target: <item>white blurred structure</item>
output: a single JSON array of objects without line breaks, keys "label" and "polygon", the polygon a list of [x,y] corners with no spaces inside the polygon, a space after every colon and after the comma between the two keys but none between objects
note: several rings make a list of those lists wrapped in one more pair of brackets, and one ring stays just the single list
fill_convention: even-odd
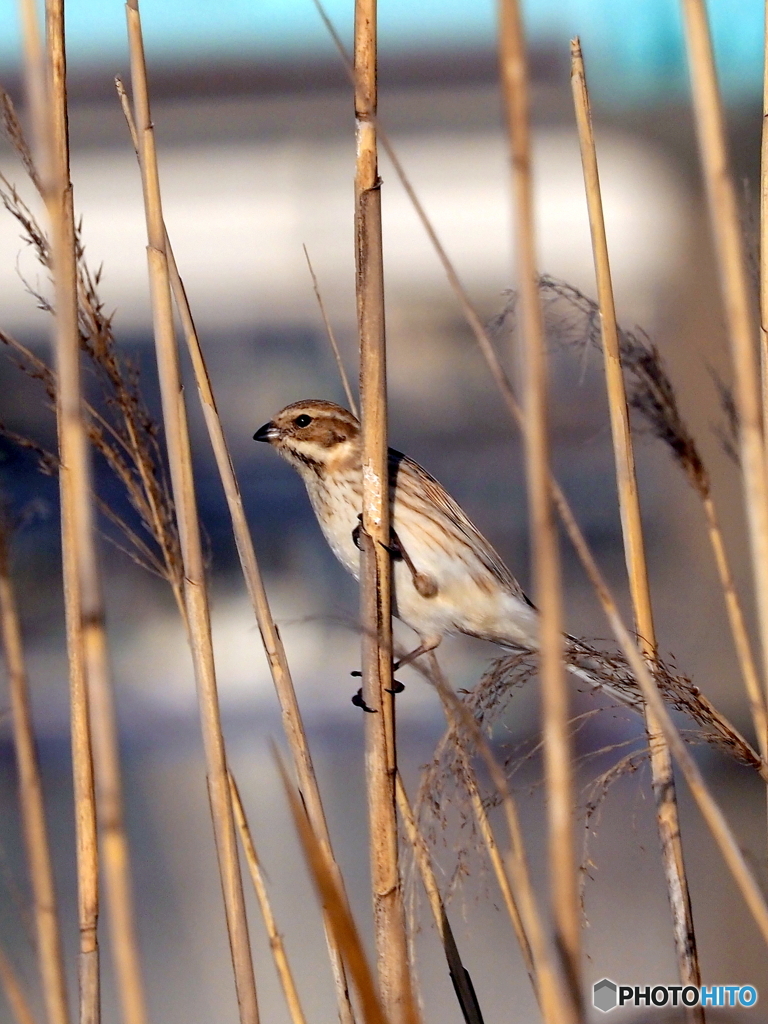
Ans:
[{"label": "white blurred structure", "polygon": [[[266,141],[159,148],[165,215],[176,256],[200,324],[217,328],[263,322],[316,321],[317,313],[301,248],[306,243],[321,282],[325,300],[335,316],[349,321],[354,315],[353,216],[353,137],[346,139],[297,137]],[[398,154],[461,277],[471,291],[483,297],[498,294],[511,283],[512,267],[508,159],[500,131],[400,134],[395,140]],[[631,315],[642,315],[680,263],[687,204],[682,186],[669,162],[640,138],[601,133],[599,154],[608,237],[617,292],[629,303]],[[108,306],[117,309],[119,328],[135,330],[149,327],[144,219],[137,163],[128,144],[122,147],[75,149],[73,156],[75,198],[91,265],[105,264],[102,292]],[[572,129],[552,127],[535,133],[536,204],[540,269],[592,291],[591,249],[578,146]],[[427,294],[449,294],[444,273],[391,165],[382,157],[385,256],[389,303]],[[0,323],[12,330],[29,329],[32,304],[18,277],[19,270],[32,284],[41,280],[41,270],[21,244],[14,223],[6,215],[0,223]],[[22,183],[6,160],[3,169]]]}]

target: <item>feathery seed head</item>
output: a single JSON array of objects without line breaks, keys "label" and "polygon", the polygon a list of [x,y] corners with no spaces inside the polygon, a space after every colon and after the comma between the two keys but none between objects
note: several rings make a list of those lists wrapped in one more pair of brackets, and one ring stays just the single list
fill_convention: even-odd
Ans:
[{"label": "feathery seed head", "polygon": [[359,446],[360,426],[358,420],[347,410],[333,403],[321,400],[304,400],[292,404],[284,408],[254,434],[254,439],[269,443],[303,475],[307,472],[318,474],[332,471],[342,466],[348,466],[353,462],[359,463],[360,451]]}]

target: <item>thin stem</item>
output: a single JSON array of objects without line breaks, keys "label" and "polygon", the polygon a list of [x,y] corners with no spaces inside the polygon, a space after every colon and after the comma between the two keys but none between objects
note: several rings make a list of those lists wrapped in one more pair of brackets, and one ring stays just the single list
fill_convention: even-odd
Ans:
[{"label": "thin stem", "polygon": [[[657,649],[627,400],[620,354],[618,331],[590,106],[580,41],[571,41],[571,78],[581,150],[597,284],[604,360],[625,556],[636,627],[644,655],[652,671],[656,660]],[[700,986],[700,974],[689,892],[685,870],[673,770],[669,750],[651,710],[646,705],[645,716],[650,754],[651,771],[662,857],[672,915],[679,976],[683,985]],[[699,1006],[687,1010],[689,1020],[704,1021],[703,1009]]]},{"label": "thin stem", "polygon": [[[100,994],[100,958],[98,941],[99,891],[98,840],[95,787],[84,657],[78,619],[80,604],[77,562],[75,551],[73,493],[70,470],[65,448],[66,440],[60,421],[61,404],[57,402],[61,456],[59,462],[62,544],[62,567],[70,686],[71,730],[78,898],[79,953],[78,960],[80,1024],[99,1024],[101,1015]],[[47,1],[46,8],[47,33],[49,41],[53,133],[56,147],[62,154],[68,154],[68,137],[65,48],[63,33],[63,5]],[[72,231],[66,246],[71,252],[75,249],[72,189],[66,188],[62,200],[67,205],[65,230]]]},{"label": "thin stem", "polygon": [[539,994],[535,967],[530,946],[519,909],[514,896],[499,848],[494,835],[478,788],[476,776],[468,760],[460,749],[459,754],[464,771],[464,781],[467,788],[478,828],[487,852],[520,948],[526,970],[530,979],[534,994],[538,1000]]},{"label": "thin stem", "polygon": [[19,798],[32,892],[39,968],[46,1011],[49,1024],[69,1024],[65,973],[58,919],[56,893],[53,875],[39,765],[35,743],[22,638],[14,590],[10,572],[7,534],[4,526],[0,526],[0,616],[3,646],[8,674],[14,744],[18,769]]},{"label": "thin stem", "polygon": [[735,396],[739,422],[740,457],[752,559],[763,664],[763,683],[768,696],[768,497],[758,368],[754,347],[755,342],[743,240],[735,192],[728,161],[723,111],[718,86],[706,9],[702,0],[681,0],[684,19],[701,160],[705,182],[735,377]]},{"label": "thin stem", "polygon": [[344,893],[336,886],[335,879],[324,844],[314,832],[298,793],[292,784],[283,765],[275,751],[277,763],[308,866],[322,905],[328,909],[330,923],[338,946],[342,949],[347,969],[358,994],[363,1020],[367,1024],[392,1024],[384,1009],[357,929]]},{"label": "thin stem", "polygon": [[326,334],[330,344],[349,406],[354,415],[359,418],[359,414],[348,377],[342,359],[338,344],[332,326],[328,317],[319,287],[317,278],[310,259],[306,245],[302,245],[309,272],[312,280],[313,288],[323,322],[326,330]]},{"label": "thin stem", "polygon": [[196,503],[188,428],[173,321],[165,231],[162,212],[153,128],[151,117],[138,0],[130,0],[126,5],[131,63],[131,71],[148,237],[147,252],[156,350],[169,463],[184,566],[184,589],[208,778],[208,787],[241,1024],[258,1024],[259,1016],[232,807],[228,782],[225,751],[220,719],[204,566]]},{"label": "thin stem", "polygon": [[275,965],[293,1024],[307,1024],[290,966],[282,936],[277,927],[266,887],[261,871],[258,856],[239,792],[234,778],[230,770],[228,777],[233,808],[238,831],[249,871],[266,929]]},{"label": "thin stem", "polygon": [[758,672],[754,659],[740,600],[732,575],[716,510],[711,496],[708,492],[702,498],[709,536],[723,592],[730,626],[746,690],[759,750],[764,763],[768,765],[768,718]]},{"label": "thin stem", "polygon": [[356,0],[354,49],[356,138],[355,221],[356,294],[360,351],[360,377],[362,456],[361,604],[363,697],[375,714],[365,714],[366,769],[374,924],[379,982],[384,1007],[392,1024],[418,1021],[411,985],[399,865],[395,786],[396,767],[395,710],[392,682],[390,515],[387,426],[386,357],[381,211],[381,183],[379,178],[375,118],[377,107],[377,35],[376,0]]},{"label": "thin stem", "polygon": [[552,509],[550,488],[547,395],[547,361],[536,261],[527,66],[522,21],[517,0],[500,0],[499,39],[502,87],[506,109],[512,173],[512,191],[521,317],[521,329],[525,387],[525,415],[524,434],[534,585],[540,611],[539,622],[545,772],[546,776],[550,882],[557,948],[562,954],[577,1017],[582,1015],[580,947],[580,918],[573,823],[573,791],[569,723],[569,698],[563,662],[562,602],[558,544]]},{"label": "thin stem", "polygon": [[483,1019],[469,974],[462,962],[439,889],[427,843],[420,831],[401,777],[398,771],[396,782],[396,798],[407,838],[411,846],[433,916],[445,953],[450,975],[466,1024],[483,1024]]},{"label": "thin stem", "polygon": [[[533,965],[533,976],[542,1014],[546,1024],[573,1024],[577,1019],[571,992],[554,958],[554,952],[547,940],[541,915],[531,881],[526,852],[517,807],[506,777],[494,755],[481,728],[469,710],[458,698],[443,676],[437,659],[432,653],[429,657],[430,671],[426,675],[436,688],[443,704],[449,723],[453,728],[462,761],[469,777],[473,777],[469,764],[469,756],[462,748],[462,732],[467,733],[486,766],[492,783],[501,800],[509,836],[510,850],[503,862],[503,870],[507,877],[507,883],[513,895],[513,905],[519,909],[520,921]],[[525,958],[525,944],[521,945]]]}]

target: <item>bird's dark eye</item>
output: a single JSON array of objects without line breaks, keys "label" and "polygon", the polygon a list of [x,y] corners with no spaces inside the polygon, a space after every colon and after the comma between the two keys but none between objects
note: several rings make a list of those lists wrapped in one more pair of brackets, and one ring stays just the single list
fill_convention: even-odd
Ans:
[{"label": "bird's dark eye", "polygon": [[296,426],[302,428],[308,426],[312,421],[312,417],[306,414],[302,414],[295,418],[294,423]]}]

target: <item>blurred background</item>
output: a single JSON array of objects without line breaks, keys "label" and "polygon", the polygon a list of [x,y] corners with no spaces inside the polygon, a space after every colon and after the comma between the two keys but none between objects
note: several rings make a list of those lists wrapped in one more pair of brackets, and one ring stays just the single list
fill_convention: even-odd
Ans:
[{"label": "blurred background", "polygon": [[[350,375],[356,377],[353,234],[354,124],[349,80],[310,0],[173,4],[144,0],[142,8],[166,221],[202,339],[268,587],[298,690],[341,865],[366,936],[370,931],[360,711],[350,704],[359,657],[356,587],[328,552],[297,476],[251,435],[284,404],[308,396],[344,401],[301,248],[307,245]],[[742,593],[750,589],[738,475],[716,437],[723,418],[709,369],[729,373],[690,108],[678,4],[672,0],[528,0],[540,268],[594,295],[589,233],[569,84],[568,42],[580,33],[592,92],[606,219],[619,315],[624,326],[642,325],[660,349],[709,465]],[[209,818],[192,669],[169,589],[105,543],[103,554],[140,934],[152,1020],[192,1024],[237,1020]],[[513,280],[508,170],[497,82],[492,2],[380,0],[380,117],[450,256],[484,317],[497,316]],[[382,164],[392,443],[425,465],[461,503],[529,590],[527,522],[521,445],[405,193],[384,157]],[[193,390],[189,388],[198,493],[209,553],[218,677],[228,743],[308,1014],[315,1021],[335,1020],[334,999],[318,915],[267,743],[281,735],[276,700],[237,562],[225,504]],[[72,179],[90,265],[103,268],[100,290],[125,355],[139,367],[147,405],[159,415],[146,274],[144,219],[138,170],[113,85],[115,73],[128,78],[123,6],[69,0]],[[3,438],[0,442],[0,488],[12,514],[22,519],[13,548],[69,963],[76,962],[75,881],[65,648],[55,481],[39,474],[33,457]],[[700,507],[665,449],[642,437],[638,460],[660,648],[751,736]],[[647,770],[615,783],[589,845],[585,897],[587,982],[608,976],[623,984],[677,981]],[[552,459],[594,551],[627,609],[609,433],[599,352],[552,351]],[[706,983],[752,983],[768,995],[768,974],[758,936],[681,784],[684,839]],[[749,246],[756,238],[763,16],[759,0],[711,0],[709,5]],[[476,857],[452,904],[462,950],[488,1022],[532,1020],[535,1004],[493,881]],[[0,696],[0,943],[32,991],[37,989],[7,699]],[[26,289],[48,287],[11,217],[0,210],[0,326],[47,358],[49,324]],[[764,799],[748,770],[702,748],[696,753],[724,802],[760,881],[766,878]],[[411,791],[443,728],[440,707],[425,683],[409,669],[398,705],[401,761]],[[54,448],[54,422],[40,387],[7,359],[0,360],[0,419],[7,428]],[[419,906],[419,974],[428,1022],[460,1020],[434,930]],[[591,639],[609,632],[571,551],[563,546],[568,631]],[[541,766],[534,757],[515,776],[536,872],[543,862]],[[456,687],[473,686],[497,651],[487,644],[456,640],[441,647],[441,663]],[[0,0],[0,80],[24,111],[16,5]],[[638,724],[606,710],[576,740],[580,756],[638,736]],[[251,923],[264,1020],[287,1021],[256,912]],[[515,696],[498,740],[514,746],[537,735],[539,702],[533,686]],[[614,750],[581,766],[581,801],[595,778],[622,755]],[[327,11],[350,45],[352,1],[328,0]],[[3,139],[0,169],[28,197],[23,171]],[[460,831],[439,847],[447,884],[455,867]],[[124,498],[102,465],[97,489],[119,508]],[[498,347],[514,376],[508,335],[499,331]],[[104,1023],[117,1019],[107,984]],[[580,695],[574,712],[594,705]]]}]

